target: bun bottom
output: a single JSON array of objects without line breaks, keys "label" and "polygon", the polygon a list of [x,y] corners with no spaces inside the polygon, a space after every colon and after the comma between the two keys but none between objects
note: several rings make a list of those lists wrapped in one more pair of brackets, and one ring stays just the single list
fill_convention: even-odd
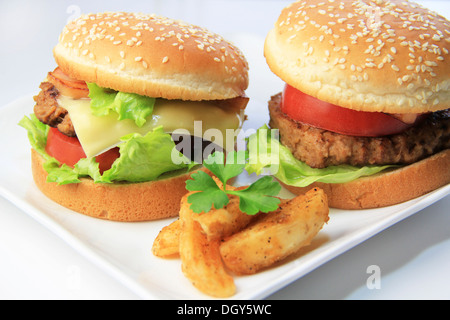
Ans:
[{"label": "bun bottom", "polygon": [[296,195],[303,194],[314,187],[318,187],[324,190],[328,197],[329,206],[333,208],[350,210],[359,209],[380,208],[405,202],[426,194],[450,183],[450,148],[413,164],[397,169],[367,177],[360,178],[351,182],[339,184],[315,183],[307,187],[293,187],[280,182],[286,189]]},{"label": "bun bottom", "polygon": [[[139,183],[119,183],[111,184],[95,183],[92,179],[82,178],[81,183],[65,185],[47,182],[47,173],[43,167],[44,159],[33,149],[31,156],[32,172],[35,183],[42,193],[52,200],[61,205],[76,212],[89,216],[105,220],[129,222],[148,221],[174,217],[178,216],[182,196],[186,194],[185,182],[193,172],[167,178],[162,180]],[[207,170],[205,167],[198,170]]]}]

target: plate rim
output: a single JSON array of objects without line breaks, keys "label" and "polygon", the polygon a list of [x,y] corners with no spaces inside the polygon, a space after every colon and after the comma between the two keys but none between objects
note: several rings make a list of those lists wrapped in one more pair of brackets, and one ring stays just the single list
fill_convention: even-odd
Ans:
[{"label": "plate rim", "polygon": [[[410,216],[441,200],[450,194],[450,184],[449,184],[425,195],[396,206],[399,210],[391,213],[373,225],[358,229],[358,237],[353,236],[339,244],[334,250],[328,248],[325,253],[317,254],[307,260],[309,266],[301,268],[295,267],[275,280],[268,281],[260,291],[250,293],[238,292],[230,299],[262,299],[299,279],[310,272],[377,234]],[[52,232],[90,262],[104,270],[116,281],[120,282],[138,296],[144,299],[163,299],[143,284],[128,274],[117,265],[103,258],[94,247],[89,246],[64,226],[60,224],[48,214],[5,187],[0,176],[0,195]],[[0,120],[6,112],[22,112],[25,108],[23,104],[33,100],[31,94],[19,98],[5,105],[0,108]],[[31,177],[29,183],[33,184]],[[175,297],[171,299],[183,299]],[[21,116],[27,115],[20,113]],[[375,211],[378,209],[369,209]],[[346,212],[347,210],[340,210]]]}]

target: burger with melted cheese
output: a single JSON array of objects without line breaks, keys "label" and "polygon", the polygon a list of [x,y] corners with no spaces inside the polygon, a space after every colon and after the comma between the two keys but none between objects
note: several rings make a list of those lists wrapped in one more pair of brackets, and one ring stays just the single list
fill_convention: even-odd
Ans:
[{"label": "burger with melted cheese", "polygon": [[[193,155],[190,148],[200,139],[200,147],[212,141],[203,141],[203,135],[207,130],[214,129],[225,137],[227,129],[239,130],[243,121],[243,112],[248,101],[245,92],[248,85],[248,64],[239,49],[219,36],[201,27],[159,16],[119,12],[83,15],[65,27],[54,50],[57,66],[40,85],[41,92],[35,97],[34,113],[19,123],[28,130],[32,149],[32,171],[35,182],[43,193],[63,206],[93,217],[119,221],[140,221],[177,216],[181,197],[185,194],[185,182],[194,171],[203,170],[198,157]],[[233,143],[218,139],[212,149],[227,149]],[[184,140],[190,142],[189,148],[177,148]],[[179,130],[189,135],[174,137]]]},{"label": "burger with melted cheese", "polygon": [[[272,97],[269,103],[270,127],[279,130],[279,163],[275,176],[294,194],[303,193],[314,185],[326,190],[331,207],[347,209],[372,208],[397,204],[417,197],[448,184],[450,180],[450,123],[449,116],[450,96],[450,23],[447,19],[415,3],[402,0],[382,1],[343,0],[339,1],[312,0],[295,2],[284,9],[274,27],[267,36],[265,44],[265,57],[272,71],[286,83],[284,91]],[[249,171],[258,171],[267,164],[260,163],[249,167]]]}]

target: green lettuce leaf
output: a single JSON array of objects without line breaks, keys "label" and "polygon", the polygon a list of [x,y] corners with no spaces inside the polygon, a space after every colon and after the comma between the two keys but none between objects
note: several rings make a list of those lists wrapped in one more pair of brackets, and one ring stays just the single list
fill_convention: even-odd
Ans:
[{"label": "green lettuce leaf", "polygon": [[89,96],[91,99],[91,110],[94,115],[99,116],[104,116],[110,114],[110,112],[116,112],[119,120],[129,119],[134,120],[137,126],[142,127],[146,122],[146,118],[152,114],[155,102],[156,99],[131,93],[118,92],[110,89],[102,88],[93,83],[88,83],[89,92]]},{"label": "green lettuce leaf", "polygon": [[75,183],[79,183],[81,177],[90,177],[97,183],[111,183],[115,181],[140,182],[156,180],[163,174],[169,172],[182,169],[189,171],[198,164],[191,161],[180,153],[175,148],[175,144],[170,135],[164,132],[162,127],[155,128],[144,136],[137,134],[128,135],[122,138],[123,143],[119,146],[120,150],[120,156],[113,164],[110,170],[105,171],[102,176],[100,173],[99,165],[94,158],[86,159],[82,159],[72,168],[64,164],[61,165],[57,160],[46,153],[45,149],[49,127],[41,123],[33,114],[29,117],[25,116],[18,124],[28,131],[28,136],[31,146],[45,158],[44,168],[48,173],[47,181],[51,182],[55,182],[61,185]]},{"label": "green lettuce leaf", "polygon": [[175,152],[174,156],[178,158],[182,155],[175,149],[175,144],[171,136],[163,131],[163,127],[159,126],[144,136],[136,133],[127,135],[121,139],[124,142],[119,146],[121,156],[114,162],[110,170],[103,173],[102,180],[106,182],[119,181],[125,180],[136,182],[149,181],[157,179],[163,173],[190,167],[192,162],[184,157],[182,162],[178,164],[174,162],[172,158],[173,152]]},{"label": "green lettuce leaf", "polygon": [[249,161],[245,168],[249,174],[255,173],[259,175],[267,171],[285,184],[298,187],[305,187],[315,182],[332,183],[344,183],[352,181],[361,177],[373,175],[389,168],[399,167],[395,165],[390,165],[378,166],[374,165],[359,167],[348,165],[331,166],[323,169],[312,168],[303,162],[295,158],[287,147],[283,146],[276,137],[272,136],[274,132],[265,125],[254,134],[249,137],[248,141]]},{"label": "green lettuce leaf", "polygon": [[47,159],[51,157],[46,153],[45,148],[47,140],[48,130],[49,132],[50,127],[40,122],[35,115],[36,114],[31,114],[29,118],[26,116],[22,118],[18,124],[22,127],[27,130],[28,139],[33,149],[35,150],[42,156]]},{"label": "green lettuce leaf", "polygon": [[60,184],[79,183],[78,174],[70,167],[66,165],[61,165],[57,160],[46,153],[45,149],[49,127],[38,120],[34,114],[29,117],[24,117],[20,120],[19,125],[27,130],[29,141],[33,149],[37,151],[45,160],[43,167],[48,173],[47,182],[56,182]]}]

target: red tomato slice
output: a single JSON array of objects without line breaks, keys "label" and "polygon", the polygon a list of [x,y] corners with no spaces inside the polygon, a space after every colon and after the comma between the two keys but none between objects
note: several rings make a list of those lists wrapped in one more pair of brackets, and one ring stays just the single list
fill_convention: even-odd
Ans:
[{"label": "red tomato slice", "polygon": [[367,112],[351,110],[328,103],[308,95],[296,89],[289,85],[286,85],[283,94],[281,109],[284,113],[294,120],[322,129],[346,135],[373,137],[389,135],[399,133],[414,125],[421,117],[414,123],[408,124],[401,121],[387,114],[379,112]]},{"label": "red tomato slice", "polygon": [[100,173],[102,174],[105,171],[109,170],[116,159],[120,157],[119,147],[115,147],[101,154],[96,157],[96,160],[99,164]]},{"label": "red tomato slice", "polygon": [[87,158],[79,141],[76,137],[69,137],[63,134],[56,128],[50,128],[47,139],[46,152],[60,162],[68,165],[72,167],[82,158]]},{"label": "red tomato slice", "polygon": [[[69,137],[63,134],[56,128],[50,128],[47,139],[46,152],[60,162],[72,167],[81,159],[86,157],[85,153],[79,141],[76,137]],[[114,161],[120,156],[119,149],[117,147],[107,151],[104,153],[96,157],[96,161],[99,163],[100,173],[110,169]]]}]

